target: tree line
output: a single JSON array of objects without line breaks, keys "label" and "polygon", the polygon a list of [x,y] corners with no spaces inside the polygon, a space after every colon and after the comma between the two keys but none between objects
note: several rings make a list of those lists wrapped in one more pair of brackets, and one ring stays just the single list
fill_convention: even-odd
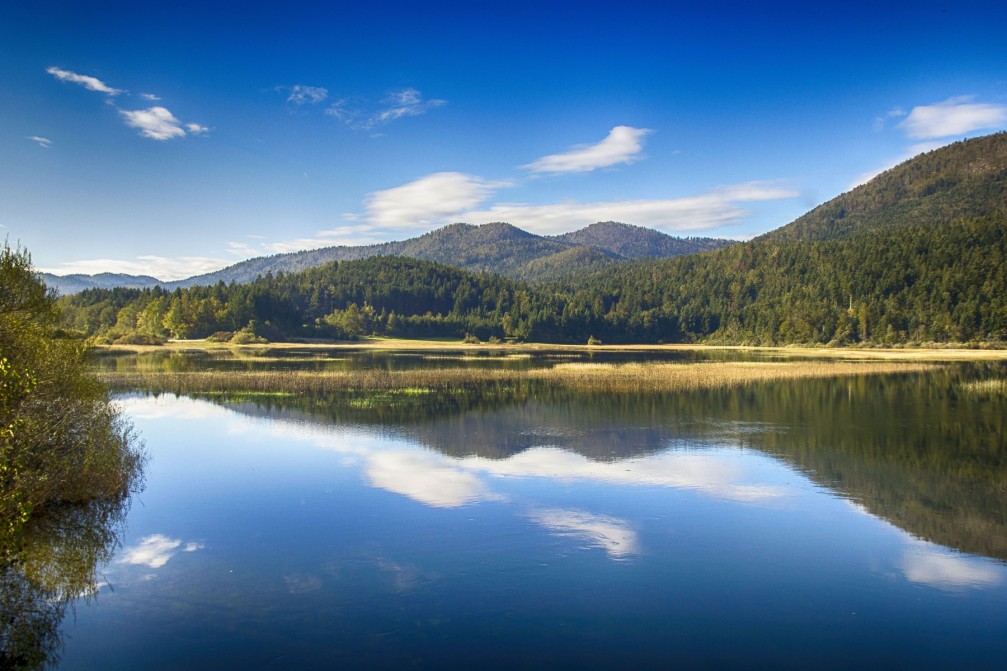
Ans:
[{"label": "tree line", "polygon": [[765,344],[896,344],[934,342],[1002,342],[1007,340],[1007,221],[1003,217],[966,218],[946,225],[919,223],[862,232],[839,240],[760,239],[703,254],[619,264],[572,280],[550,283],[524,283],[486,273],[476,274],[441,264],[398,257],[381,257],[332,263],[299,273],[267,273],[251,283],[194,287],[167,292],[161,289],[92,289],[61,299],[64,329],[107,342],[157,342],[167,338],[284,339],[309,337],[343,339],[373,334],[406,337],[475,337],[562,343],[585,342],[591,337],[610,343],[707,342]]}]

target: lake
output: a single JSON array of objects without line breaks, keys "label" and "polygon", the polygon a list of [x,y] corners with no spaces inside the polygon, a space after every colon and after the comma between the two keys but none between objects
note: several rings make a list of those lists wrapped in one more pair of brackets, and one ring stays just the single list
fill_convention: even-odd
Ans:
[{"label": "lake", "polygon": [[[61,669],[380,668],[1002,668],[1007,646],[1007,395],[980,382],[1007,377],[1004,364],[954,364],[934,372],[831,380],[804,380],[674,394],[593,394],[533,385],[502,394],[379,400],[126,393],[117,398],[144,438],[149,456],[146,489],[132,504],[118,551],[100,570],[97,592],[63,620]],[[171,356],[102,360],[105,368],[437,366],[431,354],[286,354],[251,363]],[[550,365],[546,357],[473,357],[473,366]]]}]

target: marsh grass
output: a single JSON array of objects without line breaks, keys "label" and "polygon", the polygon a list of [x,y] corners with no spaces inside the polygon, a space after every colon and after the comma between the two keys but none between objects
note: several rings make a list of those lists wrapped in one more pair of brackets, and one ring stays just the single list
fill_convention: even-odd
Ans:
[{"label": "marsh grass", "polygon": [[206,371],[184,372],[112,372],[103,374],[104,380],[115,389],[141,389],[182,393],[239,392],[265,394],[286,393],[301,394],[393,390],[412,395],[473,389],[532,381],[585,391],[621,393],[636,392],[668,392],[730,387],[786,380],[921,372],[933,369],[934,365],[919,363],[861,361],[805,361],[799,362],[636,363],[613,364],[591,363],[562,363],[553,367],[528,370],[492,370],[464,367],[446,367],[442,369],[333,371]]},{"label": "marsh grass", "polygon": [[753,384],[787,380],[832,378],[868,375],[923,372],[933,367],[927,364],[829,361],[811,362],[729,362],[675,363],[626,363],[622,364],[578,363],[558,364],[552,368],[530,371],[530,375],[579,390],[597,392],[665,392],[734,387]]}]

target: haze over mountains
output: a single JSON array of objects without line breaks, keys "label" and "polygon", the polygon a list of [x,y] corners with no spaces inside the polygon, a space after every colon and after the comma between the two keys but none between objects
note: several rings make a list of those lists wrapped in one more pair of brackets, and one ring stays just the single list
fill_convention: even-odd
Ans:
[{"label": "haze over mountains", "polygon": [[443,263],[474,272],[489,272],[513,279],[532,281],[557,279],[573,273],[582,274],[626,260],[645,258],[666,258],[722,248],[736,243],[730,240],[697,237],[679,238],[651,229],[614,222],[599,222],[580,230],[556,236],[538,236],[506,223],[493,223],[480,226],[456,223],[408,240],[360,246],[337,246],[254,258],[234,264],[218,271],[169,282],[150,277],[107,273],[59,276],[43,273],[43,280],[66,296],[90,288],[142,288],[160,286],[169,289],[190,286],[252,282],[259,275],[297,272],[335,261],[355,260],[376,256],[400,256]]}]

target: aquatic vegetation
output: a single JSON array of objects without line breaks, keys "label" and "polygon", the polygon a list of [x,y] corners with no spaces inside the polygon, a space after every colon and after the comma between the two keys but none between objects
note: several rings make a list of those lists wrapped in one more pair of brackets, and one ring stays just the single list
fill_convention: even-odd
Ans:
[{"label": "aquatic vegetation", "polygon": [[140,389],[188,393],[206,393],[223,391],[317,393],[340,391],[413,390],[452,390],[528,382],[563,386],[585,391],[614,392],[660,392],[736,386],[782,380],[922,372],[931,369],[933,365],[921,363],[858,361],[820,361],[812,362],[624,363],[563,363],[552,367],[523,370],[501,369],[488,370],[463,367],[393,370],[384,369],[321,371],[192,371],[170,372],[103,372],[101,377],[115,389]]}]

